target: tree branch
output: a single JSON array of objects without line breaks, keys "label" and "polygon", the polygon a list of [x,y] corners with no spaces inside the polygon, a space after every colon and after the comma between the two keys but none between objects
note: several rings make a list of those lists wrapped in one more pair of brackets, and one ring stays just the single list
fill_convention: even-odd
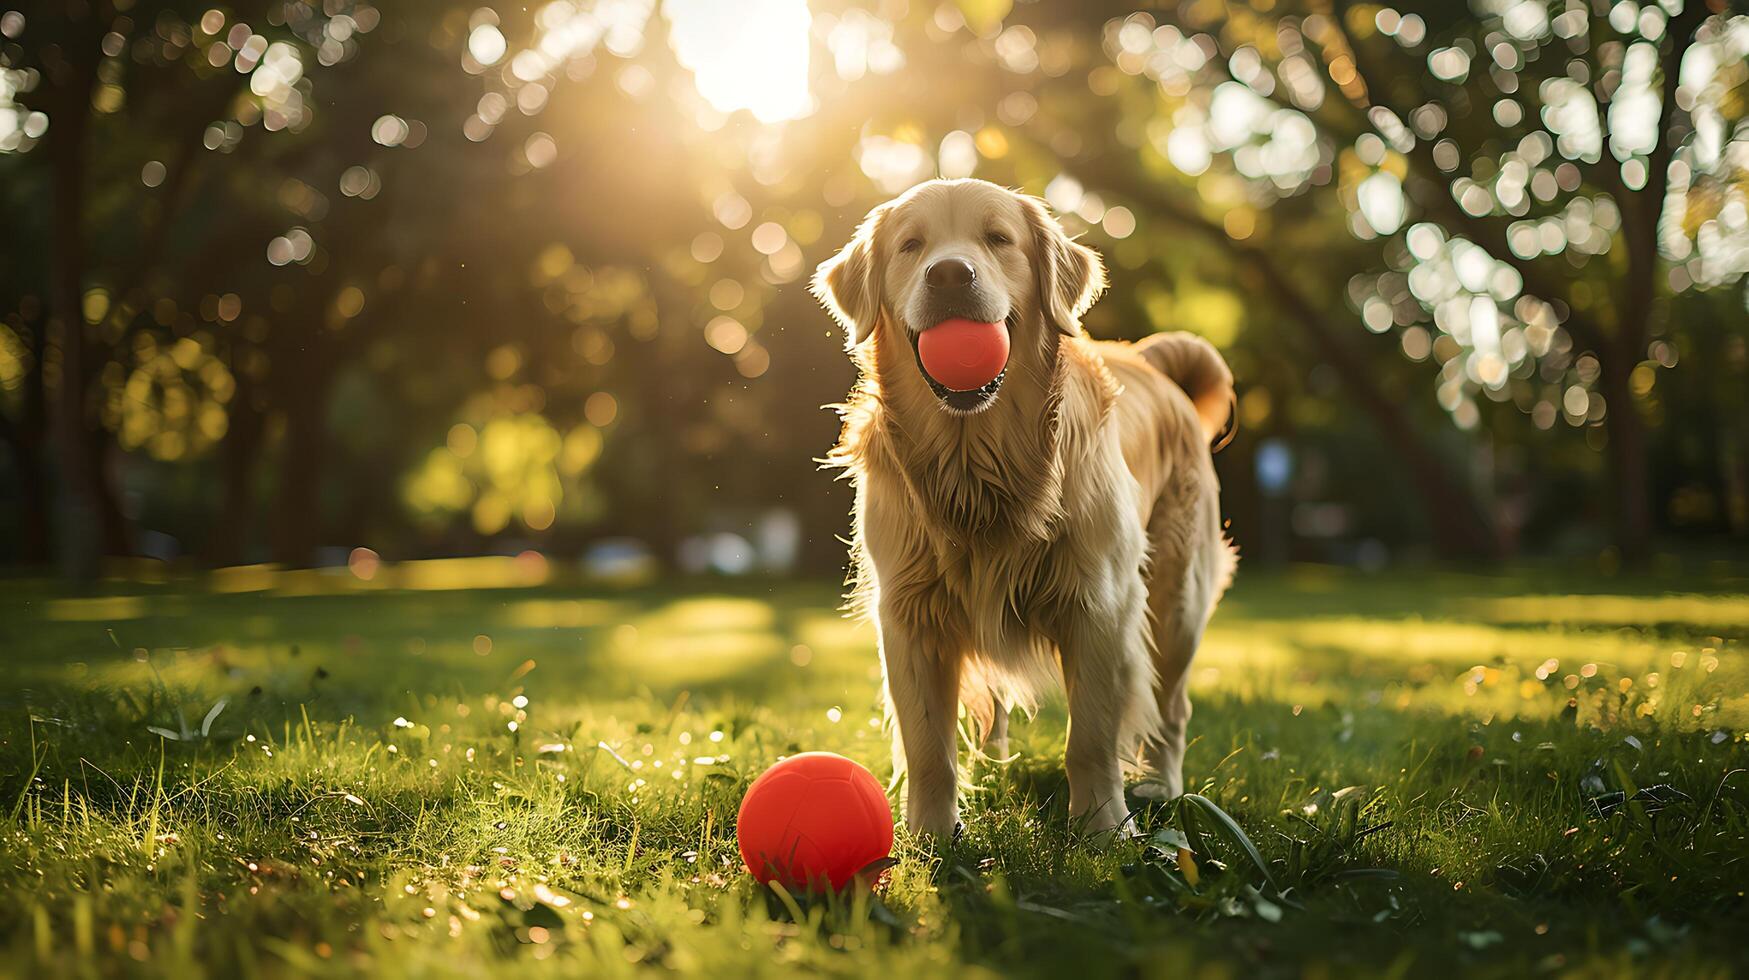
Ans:
[{"label": "tree branch", "polygon": [[1359,403],[1375,421],[1411,471],[1428,505],[1436,534],[1451,553],[1492,554],[1496,546],[1486,516],[1462,481],[1436,456],[1406,416],[1401,403],[1388,397],[1376,384],[1373,372],[1316,305],[1263,248],[1233,240],[1222,226],[1180,202],[1146,179],[1102,171],[1096,179],[1147,209],[1149,213],[1199,235],[1229,253],[1240,276],[1253,280],[1245,284],[1263,293],[1297,325],[1317,355],[1327,361],[1343,381],[1344,392]]},{"label": "tree branch", "polygon": [[[1518,256],[1506,243],[1504,249],[1494,242],[1505,234],[1499,219],[1471,214],[1451,197],[1449,182],[1433,158],[1433,141],[1417,138],[1407,156],[1418,173],[1436,186],[1434,197],[1442,220],[1449,227],[1454,226],[1500,261],[1504,261],[1519,274],[1525,291],[1546,300],[1559,299],[1571,310],[1563,325],[1584,345],[1601,349],[1607,345],[1609,337],[1595,321],[1573,309],[1565,289],[1545,271],[1542,262]],[[1378,76],[1378,66],[1348,32],[1345,20],[1349,5],[1346,0],[1336,0],[1336,25],[1354,61],[1356,73],[1375,102],[1404,118],[1404,113],[1385,97],[1384,89],[1372,81]]]}]

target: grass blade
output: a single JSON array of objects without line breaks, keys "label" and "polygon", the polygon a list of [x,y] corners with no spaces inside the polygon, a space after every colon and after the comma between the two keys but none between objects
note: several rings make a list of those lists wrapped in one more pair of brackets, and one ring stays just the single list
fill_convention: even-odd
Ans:
[{"label": "grass blade", "polygon": [[1270,891],[1279,894],[1279,890],[1265,860],[1258,849],[1233,818],[1212,801],[1198,794],[1185,794],[1183,799],[1192,804],[1212,819],[1218,829],[1247,855],[1262,876]]},{"label": "grass blade", "polygon": [[200,733],[203,738],[208,737],[213,723],[228,705],[229,696],[221,696],[214,704],[204,718],[201,725]]}]

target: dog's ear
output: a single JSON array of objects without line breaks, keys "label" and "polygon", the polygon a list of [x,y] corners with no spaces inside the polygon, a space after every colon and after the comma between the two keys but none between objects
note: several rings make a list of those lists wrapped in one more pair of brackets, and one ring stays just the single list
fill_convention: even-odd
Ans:
[{"label": "dog's ear", "polygon": [[811,291],[846,332],[846,349],[852,349],[861,344],[872,334],[880,314],[881,294],[881,264],[878,254],[878,235],[880,224],[890,208],[884,204],[870,211],[858,227],[851,240],[835,255],[819,264],[811,282]]},{"label": "dog's ear", "polygon": [[1072,335],[1080,333],[1080,318],[1104,290],[1107,284],[1105,267],[1097,252],[1069,238],[1045,204],[1037,198],[1022,197],[1034,240],[1035,262],[1040,304],[1047,320],[1064,333]]}]

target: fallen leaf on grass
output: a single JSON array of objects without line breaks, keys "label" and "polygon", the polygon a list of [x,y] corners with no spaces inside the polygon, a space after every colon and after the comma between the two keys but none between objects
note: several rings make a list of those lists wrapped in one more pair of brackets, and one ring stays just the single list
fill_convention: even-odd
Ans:
[{"label": "fallen leaf on grass", "polygon": [[[1631,798],[1632,802],[1640,804],[1648,815],[1655,814],[1674,804],[1691,801],[1691,797],[1669,784],[1658,784],[1639,789]],[[1615,791],[1593,797],[1587,801],[1594,817],[1609,817],[1631,799],[1622,791]]]},{"label": "fallen leaf on grass", "polygon": [[1182,847],[1177,848],[1176,859],[1177,866],[1188,884],[1193,888],[1198,886],[1200,879],[1200,874],[1191,850],[1187,847]]}]

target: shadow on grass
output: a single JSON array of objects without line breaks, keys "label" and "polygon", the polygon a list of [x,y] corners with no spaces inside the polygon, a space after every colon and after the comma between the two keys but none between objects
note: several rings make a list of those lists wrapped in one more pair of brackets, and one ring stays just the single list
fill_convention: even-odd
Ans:
[{"label": "shadow on grass", "polygon": [[[695,902],[721,924],[754,898],[735,862],[732,815],[749,779],[777,754],[819,745],[882,767],[883,738],[865,725],[876,682],[867,632],[837,622],[833,587],[737,585],[702,594],[679,587],[577,597],[562,589],[292,596],[155,593],[116,607],[63,607],[70,614],[127,618],[4,619],[15,683],[0,692],[0,805],[19,808],[5,881],[10,922],[26,922],[25,900],[68,915],[66,894],[44,885],[58,873],[86,891],[117,881],[103,915],[141,922],[185,876],[240,910],[232,921],[272,941],[308,946],[326,927],[412,929],[362,897],[442,887],[484,896],[501,957],[514,957],[533,920],[525,872],[586,898],[627,937],[648,934],[650,956],[673,944],[633,914],[613,911],[616,895],[667,895],[664,915],[690,915]],[[1068,821],[1061,705],[1016,728],[1019,761],[974,769],[965,839],[932,852],[909,845],[881,903],[800,908],[822,942],[943,943],[969,959],[1016,974],[1182,972],[1219,962],[1235,972],[1298,976],[1311,968],[1521,974],[1605,964],[1672,968],[1741,960],[1734,924],[1744,911],[1748,744],[1713,715],[1692,719],[1665,649],[1596,628],[1607,616],[1547,627],[1566,664],[1550,678],[1532,672],[1549,655],[1535,621],[1480,625],[1464,620],[1464,602],[1504,611],[1510,596],[1403,586],[1317,597],[1267,581],[1223,607],[1200,671],[1187,770],[1191,787],[1229,812],[1264,862],[1176,805],[1135,804],[1145,841],[1102,847],[1077,838]],[[1729,701],[1742,656],[1705,602],[1670,620],[1696,660],[1722,660],[1695,703]],[[1593,810],[1592,799],[1658,784],[1675,788],[1672,804]],[[206,738],[166,741],[145,727],[197,728],[220,696],[229,698]],[[421,890],[408,922],[443,903]],[[237,951],[213,947],[209,964],[232,964]],[[1579,679],[1579,657],[1606,663]]]},{"label": "shadow on grass", "polygon": [[[963,839],[942,849],[934,878],[952,906],[970,956],[997,967],[1101,973],[1233,959],[1265,974],[1298,975],[1311,964],[1369,972],[1481,970],[1509,975],[1573,967],[1593,956],[1668,966],[1742,955],[1726,924],[1742,913],[1749,880],[1749,777],[1743,745],[1705,732],[1644,726],[1632,737],[1554,722],[1470,728],[1404,712],[1378,711],[1372,726],[1408,737],[1406,749],[1335,753],[1304,740],[1275,747],[1249,723],[1257,715],[1292,715],[1277,704],[1207,698],[1199,708],[1190,772],[1193,787],[1228,810],[1264,860],[1264,867],[1186,804],[1131,801],[1144,840],[1114,845],[1102,861],[1070,830],[1060,755],[1033,754],[981,772]],[[1671,805],[1619,807],[1605,815],[1592,801],[1612,791],[1655,783],[1675,789]],[[1309,712],[1295,720],[1335,737],[1337,712]]]}]

